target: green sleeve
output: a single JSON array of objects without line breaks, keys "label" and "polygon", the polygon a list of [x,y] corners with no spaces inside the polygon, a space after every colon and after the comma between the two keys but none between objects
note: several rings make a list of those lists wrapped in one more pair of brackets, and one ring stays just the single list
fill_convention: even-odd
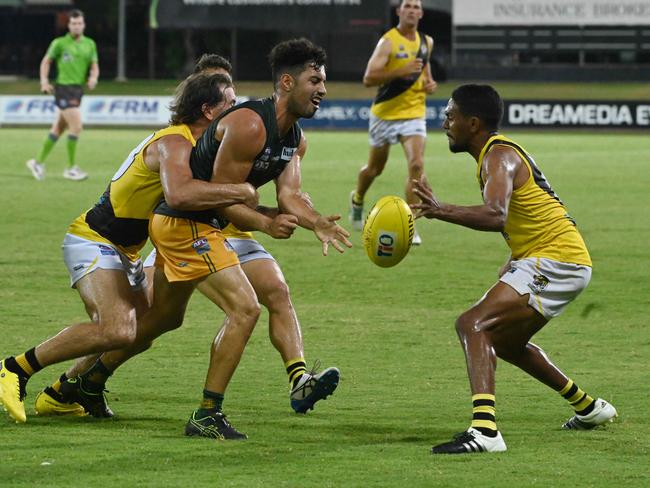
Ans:
[{"label": "green sleeve", "polygon": [[96,44],[93,40],[92,43],[92,50],[90,62],[93,63],[98,63],[98,56],[96,46]]},{"label": "green sleeve", "polygon": [[59,38],[55,38],[50,44],[46,53],[46,56],[51,59],[54,60],[58,59],[58,58],[60,54],[60,45]]}]

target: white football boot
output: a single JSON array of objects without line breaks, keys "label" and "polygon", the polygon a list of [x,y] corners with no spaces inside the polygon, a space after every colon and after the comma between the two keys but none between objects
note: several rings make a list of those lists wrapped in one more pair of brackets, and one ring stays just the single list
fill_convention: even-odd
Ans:
[{"label": "white football boot", "polygon": [[444,443],[434,446],[431,450],[431,454],[459,454],[489,452],[503,452],[507,450],[506,445],[499,431],[495,437],[490,437],[483,434],[479,431],[470,427],[467,431],[455,436],[452,441]]},{"label": "white football boot", "polygon": [[290,393],[290,400],[291,406],[296,413],[307,413],[308,410],[313,409],[315,402],[326,398],[334,392],[338,385],[340,376],[340,371],[335,367],[330,367],[317,374],[313,371],[304,373]]},{"label": "white football boot", "polygon": [[35,159],[31,159],[26,161],[26,165],[31,172],[33,176],[36,180],[41,181],[45,178],[45,168],[43,164],[39,164]]},{"label": "white football boot", "polygon": [[616,409],[608,402],[599,398],[595,402],[594,409],[588,414],[583,416],[577,414],[570,418],[567,422],[562,425],[563,429],[574,430],[589,430],[609,422],[613,422],[614,418],[618,416]]},{"label": "white football boot", "polygon": [[418,246],[422,244],[422,240],[421,237],[417,231],[418,230],[414,230],[414,235],[412,241],[412,245],[414,246]]},{"label": "white football boot", "polygon": [[85,180],[88,176],[88,174],[82,170],[76,165],[70,168],[66,168],[63,172],[63,177],[70,180],[76,181],[80,181]]}]

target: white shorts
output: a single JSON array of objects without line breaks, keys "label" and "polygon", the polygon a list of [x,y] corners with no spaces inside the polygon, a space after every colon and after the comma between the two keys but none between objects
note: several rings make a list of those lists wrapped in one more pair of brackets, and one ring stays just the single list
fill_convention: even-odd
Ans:
[{"label": "white shorts", "polygon": [[513,288],[521,295],[529,294],[528,304],[545,317],[549,319],[560,315],[566,306],[578,296],[588,285],[591,277],[592,268],[588,266],[560,262],[545,258],[526,258],[512,261],[510,269],[499,279]]},{"label": "white shorts", "polygon": [[132,261],[118,250],[118,248],[110,244],[85,239],[75,235],[67,233],[64,239],[62,247],[64,258],[71,280],[71,287],[75,287],[76,281],[98,269],[111,269],[124,270],[131,286],[134,291],[146,288],[147,284],[141,260]]},{"label": "white shorts", "polygon": [[406,119],[396,120],[386,120],[378,118],[371,113],[369,119],[369,142],[372,147],[380,147],[389,144],[397,144],[402,136],[411,136],[416,135],[426,137],[426,122],[425,118]]},{"label": "white shorts", "polygon": [[[252,239],[227,238],[227,242],[232,246],[233,250],[237,253],[240,264],[257,259],[268,259],[275,260],[271,254],[256,240]],[[154,248],[146,258],[143,265],[145,268],[154,266],[156,257],[156,249]]]}]

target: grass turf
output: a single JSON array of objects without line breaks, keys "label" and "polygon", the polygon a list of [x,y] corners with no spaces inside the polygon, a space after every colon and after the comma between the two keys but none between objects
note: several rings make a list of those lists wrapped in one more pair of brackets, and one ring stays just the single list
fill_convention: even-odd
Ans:
[{"label": "grass turf", "polygon": [[[644,420],[650,336],[647,327],[647,243],[650,239],[646,214],[649,207],[646,135],[527,132],[514,135],[532,154],[577,221],[591,251],[595,267],[591,285],[568,310],[539,333],[535,341],[588,393],[611,400],[621,413],[618,421],[604,430],[564,433],[559,426],[572,413],[560,397],[511,366],[500,362],[497,374],[497,421],[510,450],[506,454],[436,457],[429,455],[430,446],[467,427],[472,412],[463,356],[453,329],[454,318],[473,303],[495,281],[497,268],[506,259],[507,249],[500,236],[429,220],[418,224],[424,243],[393,269],[379,269],[366,260],[359,233],[353,235],[354,249],[322,258],[319,244],[310,232],[301,230],[288,242],[259,237],[283,267],[303,329],[308,362],[320,357],[324,366],[337,365],[343,373],[336,394],[304,417],[293,414],[289,407],[287,382],[281,361],[268,339],[264,313],[229,388],[224,407],[234,425],[251,438],[243,443],[227,443],[183,437],[182,426],[199,401],[208,359],[209,346],[223,315],[197,293],[190,304],[184,327],[161,338],[152,350],[126,364],[110,381],[108,398],[118,417],[114,420],[36,418],[32,410],[36,392],[58,376],[66,365],[49,367],[29,381],[27,402],[28,422],[19,426],[0,416],[1,486],[86,486],[100,481],[115,486],[475,486],[647,486],[650,430]],[[92,176],[81,184],[62,179],[66,148],[59,143],[48,159],[46,181],[34,181],[23,163],[36,152],[47,131],[43,129],[3,129],[0,133],[2,231],[0,237],[0,318],[2,325],[0,356],[20,353],[72,323],[86,319],[78,294],[70,289],[59,247],[68,222],[94,203],[125,156],[147,131],[87,129],[79,143],[79,162]],[[365,133],[307,133],[310,146],[303,164],[303,186],[323,213],[346,213],[348,195],[368,151]],[[428,177],[441,200],[476,205],[480,200],[471,157],[450,154],[440,133],[430,134],[426,160]],[[386,194],[401,194],[406,171],[400,148],[394,148],[389,165],[370,191],[369,203]],[[263,192],[265,202],[273,201],[270,187]]]}]

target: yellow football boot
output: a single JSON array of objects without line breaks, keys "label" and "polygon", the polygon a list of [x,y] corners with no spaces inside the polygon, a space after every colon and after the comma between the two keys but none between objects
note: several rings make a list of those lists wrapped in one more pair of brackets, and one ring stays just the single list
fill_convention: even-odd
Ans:
[{"label": "yellow football boot", "polygon": [[35,410],[37,415],[44,416],[85,416],[86,413],[83,407],[77,403],[68,403],[64,402],[62,397],[52,387],[48,387],[38,393],[35,402]]},{"label": "yellow football boot", "polygon": [[21,388],[20,381],[18,375],[8,370],[5,366],[3,359],[0,363],[0,403],[13,419],[17,422],[22,423],[26,423],[26,416],[23,402],[25,394],[24,384]]}]

